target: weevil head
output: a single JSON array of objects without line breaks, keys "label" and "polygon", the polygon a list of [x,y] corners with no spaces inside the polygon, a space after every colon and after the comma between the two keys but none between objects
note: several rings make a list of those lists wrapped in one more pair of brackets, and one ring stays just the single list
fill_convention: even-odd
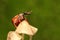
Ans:
[{"label": "weevil head", "polygon": [[24,15],[30,15],[32,11],[26,11],[25,10]]},{"label": "weevil head", "polygon": [[17,15],[19,15],[19,19],[22,20],[26,19],[25,18],[25,15],[30,15],[32,11],[26,11],[24,12]]}]

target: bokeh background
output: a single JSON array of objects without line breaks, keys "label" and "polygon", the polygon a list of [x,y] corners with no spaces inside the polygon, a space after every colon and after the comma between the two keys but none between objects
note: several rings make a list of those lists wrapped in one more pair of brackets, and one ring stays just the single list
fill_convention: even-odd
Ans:
[{"label": "bokeh background", "polygon": [[[7,34],[10,30],[11,31],[15,30],[14,26],[13,26],[11,21],[12,17],[13,17],[19,13],[20,11],[20,13],[25,11],[32,10],[32,14],[27,17],[30,24],[38,28],[39,29],[37,33],[33,36],[33,40],[60,40],[60,0],[0,0],[0,40],[6,40],[7,36]],[[28,35],[25,35],[25,40],[28,40],[29,36],[28,38]]]}]

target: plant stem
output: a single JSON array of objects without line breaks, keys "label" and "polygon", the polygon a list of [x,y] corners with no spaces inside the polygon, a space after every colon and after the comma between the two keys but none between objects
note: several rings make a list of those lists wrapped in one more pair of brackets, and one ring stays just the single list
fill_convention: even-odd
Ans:
[{"label": "plant stem", "polygon": [[22,34],[22,40],[24,40],[24,34]]},{"label": "plant stem", "polygon": [[29,40],[32,40],[32,36],[31,34]]}]

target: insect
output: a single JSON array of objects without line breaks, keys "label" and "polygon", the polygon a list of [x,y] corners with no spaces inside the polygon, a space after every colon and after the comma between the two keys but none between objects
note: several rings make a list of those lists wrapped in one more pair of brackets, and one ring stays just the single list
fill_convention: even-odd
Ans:
[{"label": "insect", "polygon": [[26,20],[25,15],[30,15],[32,13],[30,11],[26,11],[26,12],[21,13],[17,15],[12,18],[12,23],[16,28],[19,24],[20,23],[24,20]]}]

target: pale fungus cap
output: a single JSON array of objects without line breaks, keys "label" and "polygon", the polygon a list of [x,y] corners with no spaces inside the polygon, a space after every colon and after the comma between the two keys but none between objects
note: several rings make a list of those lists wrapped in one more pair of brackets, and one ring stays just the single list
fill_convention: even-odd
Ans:
[{"label": "pale fungus cap", "polygon": [[10,31],[7,36],[7,40],[21,40],[22,38],[22,36],[21,36],[14,31]]},{"label": "pale fungus cap", "polygon": [[34,35],[37,31],[38,29],[32,26],[25,20],[20,23],[15,31],[18,33],[21,33],[29,35]]}]

